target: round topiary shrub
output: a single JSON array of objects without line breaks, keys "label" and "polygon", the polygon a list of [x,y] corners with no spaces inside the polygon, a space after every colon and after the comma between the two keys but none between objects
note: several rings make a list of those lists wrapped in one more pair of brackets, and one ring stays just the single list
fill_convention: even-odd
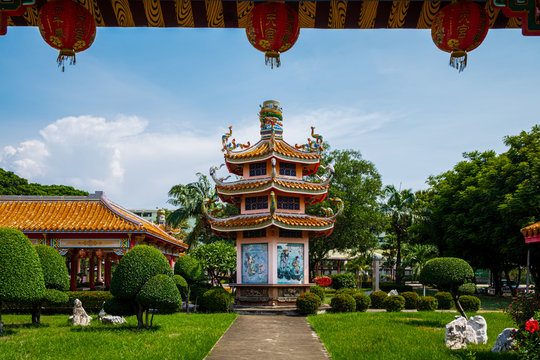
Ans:
[{"label": "round topiary shrub", "polygon": [[415,292],[405,292],[400,295],[403,296],[405,300],[405,309],[416,309],[418,304],[419,299],[419,295]]},{"label": "round topiary shrub", "polygon": [[174,273],[181,276],[190,284],[198,282],[203,280],[206,278],[202,267],[199,261],[195,258],[189,255],[184,255],[179,257],[174,266]]},{"label": "round topiary shrub", "polygon": [[386,298],[388,295],[387,293],[381,290],[377,291],[375,291],[370,294],[371,306],[371,308],[378,309],[383,309],[383,302]]},{"label": "round topiary shrub", "polygon": [[161,313],[168,313],[176,311],[180,305],[180,294],[171,275],[159,274],[150,279],[145,283],[136,297],[136,302],[146,308],[158,309]]},{"label": "round topiary shrub", "polygon": [[317,314],[318,309],[322,302],[320,297],[314,293],[310,292],[311,293],[304,293],[297,297],[296,302],[297,312],[303,315]]},{"label": "round topiary shrub", "polygon": [[371,300],[370,297],[362,293],[356,293],[352,295],[356,303],[356,311],[365,312],[369,308],[371,304]]},{"label": "round topiary shrub", "polygon": [[438,300],[434,297],[428,296],[424,296],[419,298],[417,305],[417,310],[422,311],[435,311],[438,305]]},{"label": "round topiary shrub", "polygon": [[476,312],[480,309],[481,303],[480,299],[477,297],[469,295],[463,295],[459,297],[459,302],[465,312]]},{"label": "round topiary shrub", "polygon": [[438,292],[433,296],[437,299],[438,303],[438,309],[442,310],[446,310],[451,309],[453,300],[452,295],[448,292]]},{"label": "round topiary shrub", "polygon": [[359,290],[350,288],[343,288],[338,290],[334,293],[337,295],[342,294],[346,294],[352,296],[357,293],[359,293]]},{"label": "round topiary shrub", "polygon": [[193,303],[201,304],[202,298],[205,292],[211,289],[213,287],[209,284],[205,283],[195,283],[190,286],[190,301]]},{"label": "round topiary shrub", "polygon": [[337,290],[344,288],[356,288],[357,286],[357,281],[354,274],[348,273],[343,273],[341,274],[336,274],[331,277],[332,280],[331,287]]},{"label": "round topiary shrub", "polygon": [[55,306],[67,304],[69,301],[69,296],[64,292],[54,289],[46,289],[44,293],[43,301],[46,305],[51,306]]},{"label": "round topiary shrub", "polygon": [[188,292],[188,284],[187,282],[182,276],[175,274],[173,278],[181,296],[182,300],[186,300]]},{"label": "round topiary shrub", "polygon": [[45,289],[45,285],[43,273],[38,255],[35,250],[30,241],[21,231],[9,228],[0,228],[0,303],[4,302],[22,304],[33,304],[42,300]]},{"label": "round topiary shrub", "polygon": [[120,261],[113,274],[110,286],[110,291],[112,295],[121,299],[131,299],[135,298],[145,284],[152,278],[157,275],[162,274],[167,275],[173,283],[171,267],[164,255],[157,249],[153,247],[145,245],[139,245],[134,247],[126,253]]},{"label": "round topiary shrub", "polygon": [[420,274],[420,282],[425,285],[432,285],[442,290],[446,290],[452,293],[455,290],[461,285],[474,279],[474,272],[472,268],[465,260],[451,257],[442,257],[429,260],[423,268]]},{"label": "round topiary shrub", "polygon": [[45,285],[47,289],[55,289],[61,291],[65,291],[69,290],[69,275],[65,260],[55,248],[45,245],[36,245],[34,247],[39,257],[44,276]]},{"label": "round topiary shrub", "polygon": [[332,299],[330,304],[334,312],[354,312],[356,309],[356,303],[355,299],[351,296],[346,294],[338,294],[340,295],[335,295]]},{"label": "round topiary shrub", "polygon": [[318,286],[312,286],[314,287],[310,287],[310,292],[316,295],[320,298],[322,303],[324,302],[325,298],[325,291],[324,287]]},{"label": "round topiary shrub", "polygon": [[136,314],[138,306],[134,300],[130,300],[120,299],[114,297],[109,299],[103,304],[103,308],[107,314],[119,316],[130,316]]},{"label": "round topiary shrub", "polygon": [[230,305],[232,302],[232,298],[231,294],[224,289],[220,287],[216,287],[206,291],[202,296],[201,301],[201,305],[204,310],[211,313],[226,312],[229,310]]},{"label": "round topiary shrub", "polygon": [[390,295],[392,296],[387,296],[387,298],[383,301],[383,305],[387,312],[399,312],[405,308],[405,299],[403,296],[399,295]]},{"label": "round topiary shrub", "polygon": [[476,284],[472,283],[466,283],[460,286],[459,286],[458,290],[459,294],[464,295],[474,295],[476,292],[477,288]]}]

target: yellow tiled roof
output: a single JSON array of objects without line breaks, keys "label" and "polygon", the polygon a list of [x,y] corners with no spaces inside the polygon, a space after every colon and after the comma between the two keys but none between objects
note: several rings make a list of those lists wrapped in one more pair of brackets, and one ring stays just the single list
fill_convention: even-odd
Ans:
[{"label": "yellow tiled roof", "polygon": [[303,228],[316,231],[320,228],[326,229],[333,226],[335,219],[326,218],[307,215],[301,215],[281,213],[277,213],[273,215],[266,213],[267,214],[253,215],[239,215],[231,218],[217,219],[210,219],[209,221],[212,227],[218,230],[228,228],[228,231],[240,231],[244,228],[248,229],[262,225],[265,227],[273,224],[279,226],[280,224],[287,225],[294,228]]},{"label": "yellow tiled roof", "polygon": [[[216,185],[216,190],[235,191],[260,188],[272,184],[272,179],[268,177],[267,179],[263,179],[251,181],[245,181],[238,183],[234,183],[223,185]],[[276,178],[273,181],[274,183],[283,187],[288,188],[301,190],[320,191],[329,189],[329,184],[325,185],[321,185],[316,183],[283,180]]]},{"label": "yellow tiled roof", "polygon": [[182,247],[187,249],[187,245],[166,233],[157,226],[143,219],[115,204],[101,197],[70,197],[0,196],[0,226],[16,228],[24,232],[63,233],[67,232],[134,233],[145,233],[162,240]]},{"label": "yellow tiled roof", "polygon": [[273,153],[279,154],[291,158],[310,160],[316,160],[321,158],[320,154],[313,152],[307,152],[297,149],[280,139],[275,139],[275,146],[273,150],[270,147],[270,140],[265,140],[258,141],[258,143],[247,149],[239,152],[231,152],[225,154],[225,159],[246,159],[258,157]]},{"label": "yellow tiled roof", "polygon": [[521,228],[521,233],[522,233],[524,237],[529,237],[533,236],[538,235],[540,234],[540,222],[537,222],[537,223],[530,225],[522,229]]}]

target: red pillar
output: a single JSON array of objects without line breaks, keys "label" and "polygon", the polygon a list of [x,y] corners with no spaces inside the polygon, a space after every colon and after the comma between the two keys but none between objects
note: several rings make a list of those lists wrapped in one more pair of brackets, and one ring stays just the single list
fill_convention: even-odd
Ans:
[{"label": "red pillar", "polygon": [[174,270],[174,267],[173,256],[169,256],[169,262],[172,269]]},{"label": "red pillar", "polygon": [[76,291],[77,289],[76,281],[77,273],[77,256],[75,251],[74,250],[71,254],[71,265],[70,284],[70,290],[72,291]]},{"label": "red pillar", "polygon": [[95,253],[91,252],[89,258],[89,285],[91,290],[93,290],[95,289],[94,278],[94,254]]}]

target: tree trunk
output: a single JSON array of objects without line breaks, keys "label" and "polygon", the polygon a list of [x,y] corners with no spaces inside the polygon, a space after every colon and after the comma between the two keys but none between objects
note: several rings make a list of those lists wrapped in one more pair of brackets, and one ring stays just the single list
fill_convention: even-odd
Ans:
[{"label": "tree trunk", "polygon": [[494,283],[493,284],[495,292],[495,295],[501,295],[500,273],[499,269],[495,269],[497,268],[493,269],[492,270],[493,279]]},{"label": "tree trunk", "polygon": [[40,317],[42,305],[42,302],[38,302],[40,303],[35,304],[32,310],[32,324],[35,325],[40,325]]},{"label": "tree trunk", "polygon": [[3,336],[4,334],[3,330],[2,313],[2,302],[0,302],[0,336]]},{"label": "tree trunk", "polygon": [[401,235],[398,230],[396,234],[397,242],[397,246],[396,265],[395,285],[401,285],[401,279],[402,279],[400,270],[401,262]]},{"label": "tree trunk", "polygon": [[461,305],[458,300],[459,296],[455,293],[452,293],[453,298],[456,308],[460,314],[468,320],[468,318]]},{"label": "tree trunk", "polygon": [[138,328],[142,328],[144,327],[143,314],[143,309],[142,305],[139,304],[138,307],[137,316],[138,324]]},{"label": "tree trunk", "polygon": [[151,320],[150,323],[150,327],[153,327],[153,323],[154,313],[156,312],[152,312]]},{"label": "tree trunk", "polygon": [[147,309],[145,315],[146,324],[145,325],[146,329],[149,329],[149,309]]}]

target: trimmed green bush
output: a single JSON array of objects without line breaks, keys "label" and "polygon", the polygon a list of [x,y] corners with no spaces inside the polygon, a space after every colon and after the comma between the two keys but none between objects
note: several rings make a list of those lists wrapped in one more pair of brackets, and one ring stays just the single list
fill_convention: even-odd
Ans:
[{"label": "trimmed green bush", "polygon": [[230,293],[226,290],[220,287],[214,287],[204,293],[201,298],[201,305],[202,309],[208,312],[215,313],[224,312],[228,312],[231,303],[233,299]]},{"label": "trimmed green bush", "polygon": [[342,294],[346,294],[352,296],[357,293],[359,293],[359,290],[350,288],[343,288],[338,290],[334,293],[337,295]]},{"label": "trimmed green bush", "polygon": [[105,302],[113,298],[113,297],[109,291],[69,291],[65,293],[69,296],[69,305],[72,307],[75,299],[79,299],[81,302],[83,307],[87,313],[98,313],[103,307]]},{"label": "trimmed green bush", "polygon": [[174,266],[174,273],[181,276],[190,284],[199,282],[205,280],[206,278],[204,271],[199,261],[195,258],[189,255],[184,255],[179,257]]},{"label": "trimmed green bush", "polygon": [[21,304],[33,304],[42,300],[45,289],[45,283],[40,261],[37,253],[28,238],[19,230],[8,228],[0,228],[0,302],[7,302]]},{"label": "trimmed green bush", "polygon": [[104,311],[108,314],[112,315],[121,316],[127,316],[136,315],[138,306],[134,300],[130,300],[120,299],[112,297],[105,302],[103,306]]},{"label": "trimmed green bush", "polygon": [[297,312],[303,315],[317,314],[318,309],[322,302],[321,298],[316,294],[311,292],[309,293],[306,292],[297,297],[296,302]]},{"label": "trimmed green bush", "polygon": [[43,300],[45,305],[50,306],[57,306],[67,304],[69,303],[69,299],[68,295],[64,292],[54,289],[46,289],[44,293],[44,295]]},{"label": "trimmed green bush", "polygon": [[202,283],[195,283],[191,285],[190,286],[190,302],[200,304],[202,300],[202,298],[205,292],[213,288],[210,284],[209,284],[201,282]]},{"label": "trimmed green bush", "polygon": [[419,295],[415,292],[405,292],[400,295],[403,296],[405,300],[405,309],[416,309],[418,304],[419,299]]},{"label": "trimmed green bush", "polygon": [[356,303],[355,299],[351,296],[346,294],[338,294],[332,298],[331,303],[332,311],[337,312],[354,312],[356,309]]},{"label": "trimmed green bush", "polygon": [[371,300],[370,297],[362,293],[356,293],[352,295],[356,303],[356,311],[365,312],[369,308],[371,304]]},{"label": "trimmed green bush", "polygon": [[480,299],[477,297],[469,295],[463,295],[459,297],[459,301],[464,311],[469,312],[476,312],[480,309],[481,303]]},{"label": "trimmed green bush", "polygon": [[452,305],[452,300],[453,302],[452,295],[448,292],[438,292],[433,296],[437,299],[438,303],[438,309],[442,310],[446,310],[451,309]]},{"label": "trimmed green bush", "polygon": [[413,289],[411,286],[407,285],[398,285],[391,281],[387,281],[385,282],[381,282],[379,285],[380,290],[382,290],[386,292],[390,292],[391,290],[395,290],[399,293],[412,291]]},{"label": "trimmed green bush", "polygon": [[474,272],[472,268],[465,260],[451,257],[442,257],[429,260],[423,268],[420,274],[420,282],[425,285],[431,285],[443,290],[448,291],[452,293],[452,289],[456,291],[463,284],[474,279]]},{"label": "trimmed green bush", "polygon": [[418,299],[417,309],[420,311],[435,311],[438,305],[438,302],[436,298],[431,296],[423,296]]},{"label": "trimmed green bush", "polygon": [[386,298],[388,295],[387,293],[381,290],[377,291],[375,291],[370,294],[371,306],[371,308],[378,309],[383,309],[383,302]]},{"label": "trimmed green bush", "polygon": [[121,299],[134,299],[148,281],[155,276],[161,274],[168,275],[172,279],[173,274],[169,263],[163,254],[157,249],[153,247],[145,245],[139,245],[134,247],[126,253],[120,261],[113,274],[110,287],[111,294]]},{"label": "trimmed green bush", "polygon": [[348,273],[342,273],[340,274],[336,274],[332,276],[331,277],[332,280],[331,287],[337,290],[344,288],[356,288],[357,286],[357,281],[354,274]]},{"label": "trimmed green bush", "polygon": [[136,297],[136,302],[144,307],[149,308],[158,309],[162,313],[169,313],[178,310],[180,303],[180,294],[172,277],[172,276],[164,274],[158,274],[146,282]]},{"label": "trimmed green bush", "polygon": [[387,298],[383,301],[383,305],[387,312],[399,312],[405,308],[405,299],[403,296],[399,295],[390,295],[392,296],[387,296]]},{"label": "trimmed green bush", "polygon": [[61,291],[65,291],[69,290],[69,275],[65,260],[55,248],[45,245],[36,245],[34,247],[39,257],[44,276],[45,286],[48,289],[55,289]]},{"label": "trimmed green bush", "polygon": [[320,286],[312,286],[314,287],[310,287],[310,292],[316,295],[320,298],[322,303],[324,303],[325,297],[325,288]]},{"label": "trimmed green bush", "polygon": [[466,283],[460,286],[459,286],[458,290],[459,294],[464,295],[474,295],[476,292],[477,288],[476,284],[472,283]]},{"label": "trimmed green bush", "polygon": [[188,290],[188,285],[187,281],[181,276],[176,274],[173,277],[180,294],[183,301],[184,299],[184,302],[187,298]]}]

